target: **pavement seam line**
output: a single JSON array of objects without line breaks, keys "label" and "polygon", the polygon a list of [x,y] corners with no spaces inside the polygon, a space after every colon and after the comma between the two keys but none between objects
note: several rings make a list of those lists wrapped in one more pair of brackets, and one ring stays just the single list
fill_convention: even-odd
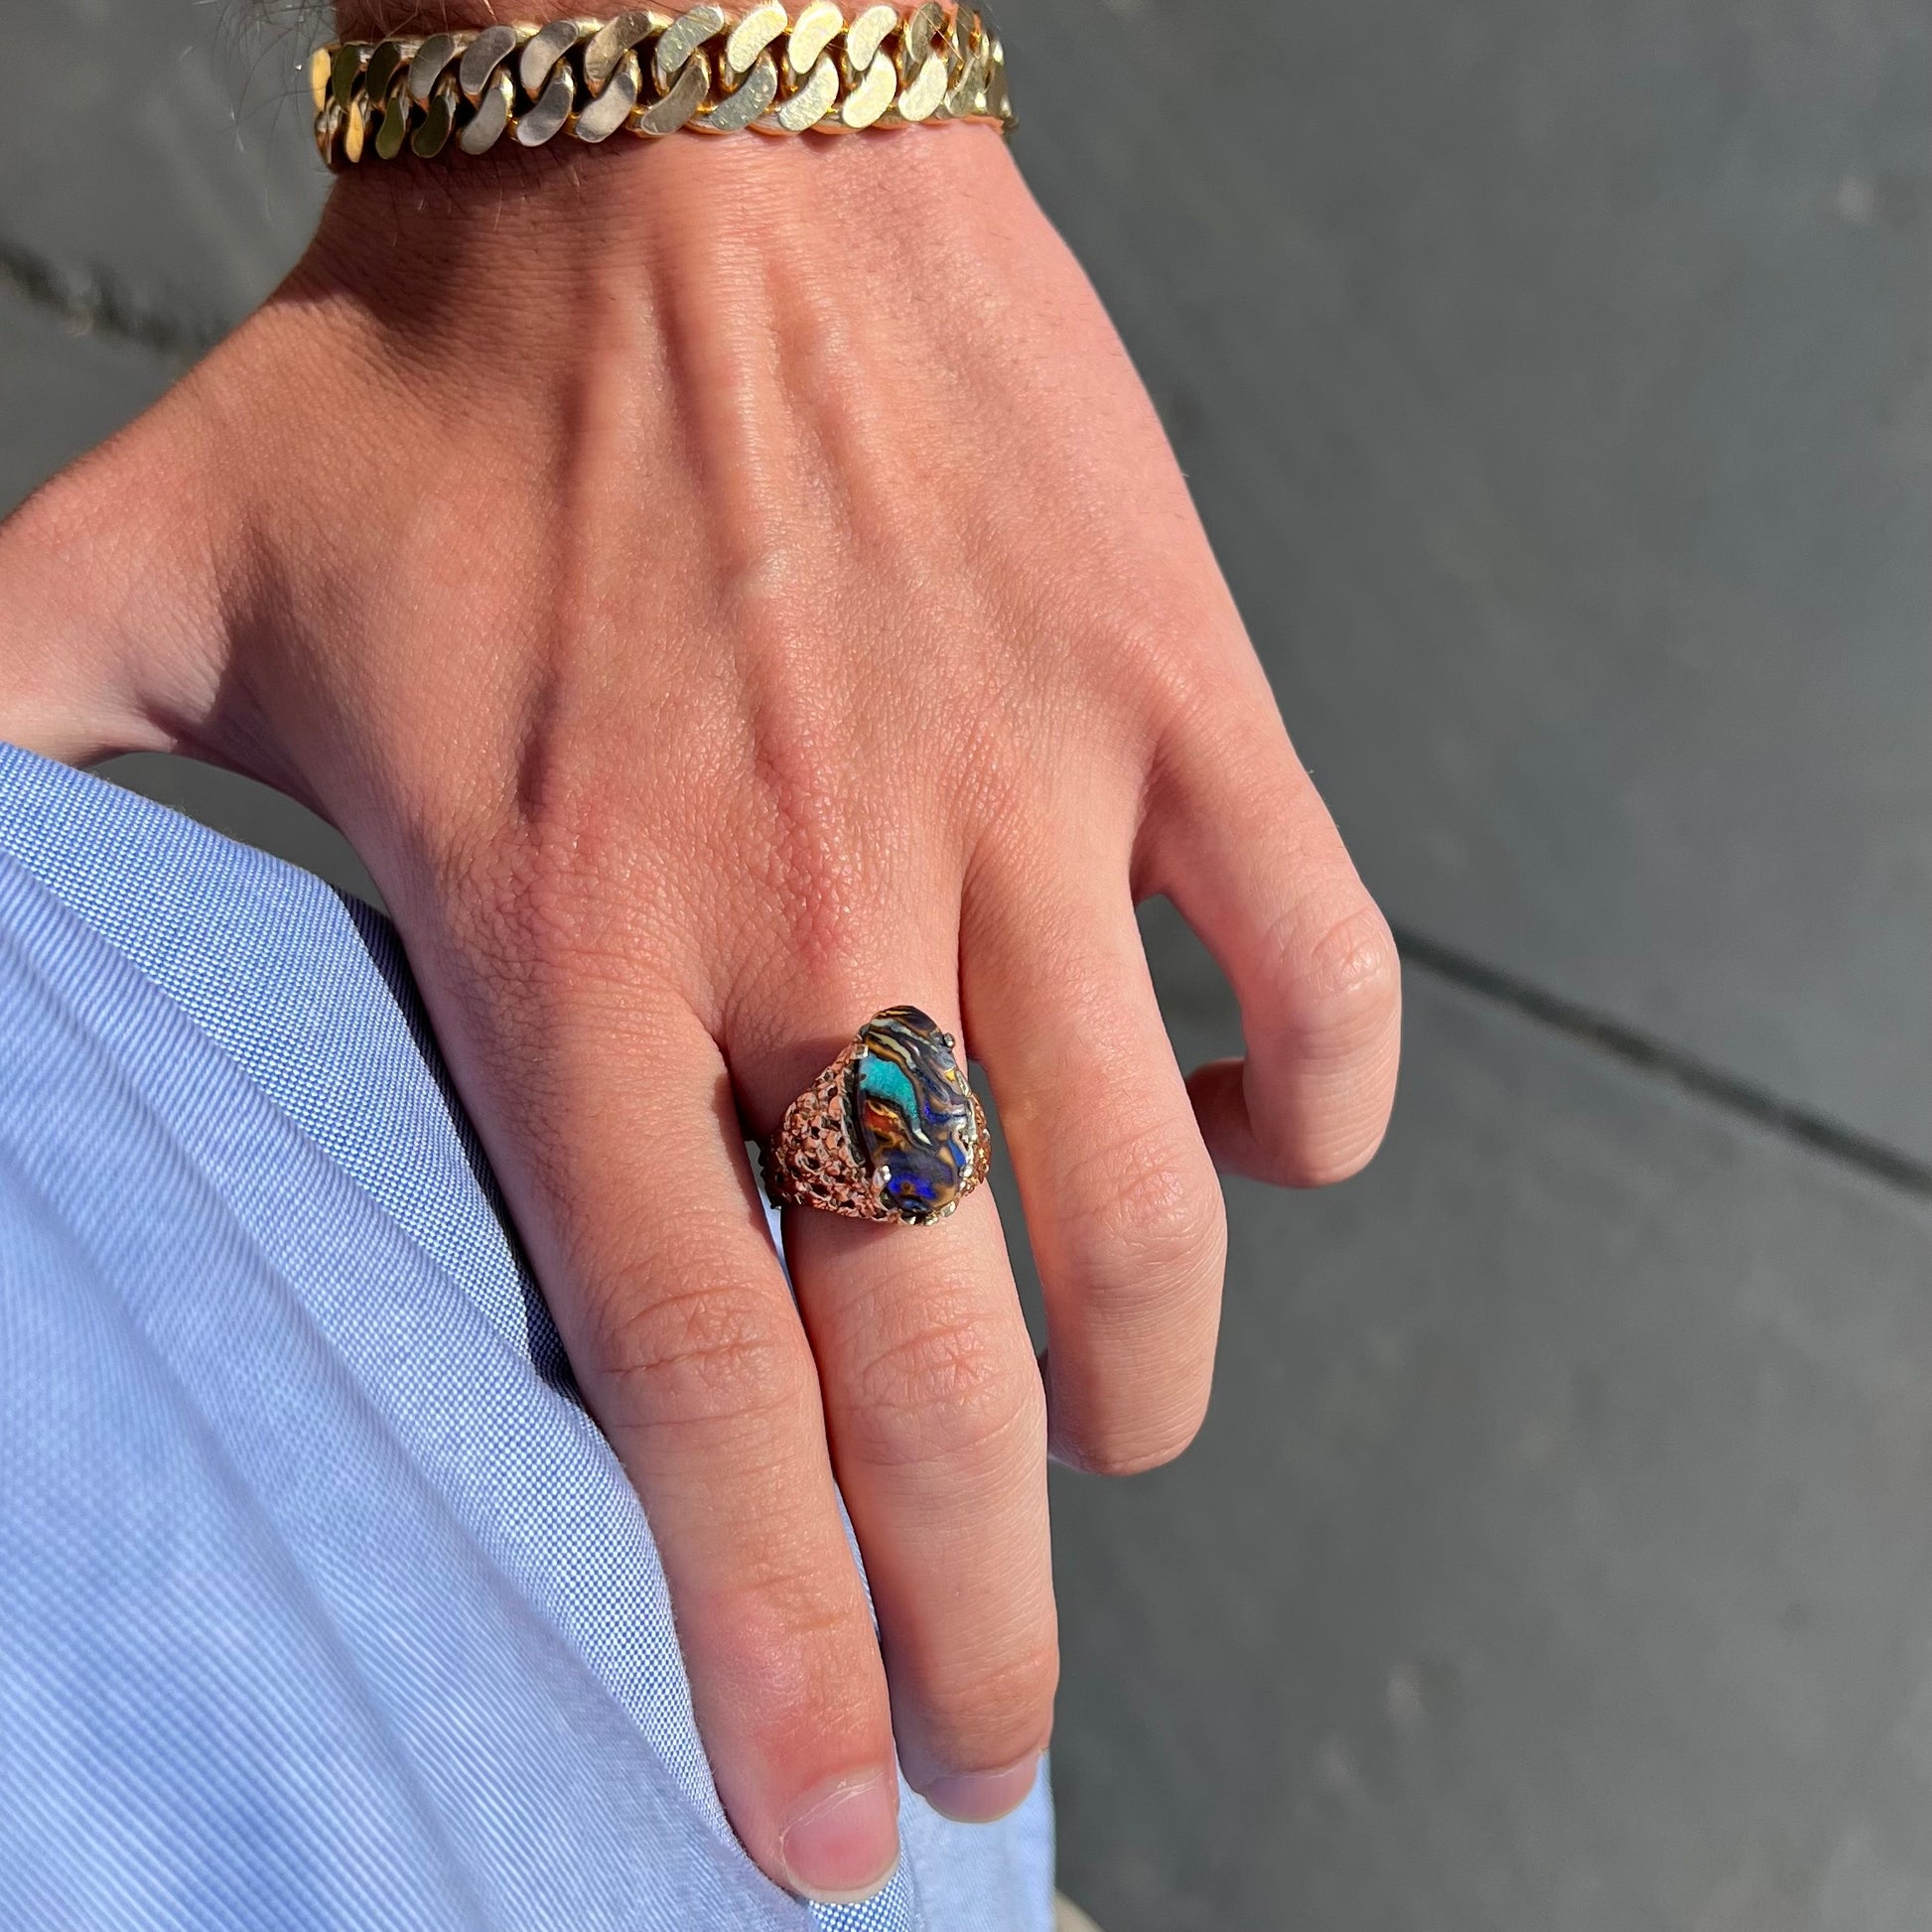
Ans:
[{"label": "pavement seam line", "polygon": [[222,332],[212,325],[187,320],[139,294],[105,269],[65,267],[4,236],[0,236],[0,286],[34,309],[55,314],[71,333],[117,341],[185,362],[196,358],[216,344]]},{"label": "pavement seam line", "polygon": [[1394,937],[1405,964],[1514,1012],[1638,1070],[1661,1077],[1719,1109],[1915,1198],[1932,1201],[1932,1165],[1717,1067],[1668,1042],[1586,1006],[1550,992],[1507,971],[1413,930],[1397,926]]}]

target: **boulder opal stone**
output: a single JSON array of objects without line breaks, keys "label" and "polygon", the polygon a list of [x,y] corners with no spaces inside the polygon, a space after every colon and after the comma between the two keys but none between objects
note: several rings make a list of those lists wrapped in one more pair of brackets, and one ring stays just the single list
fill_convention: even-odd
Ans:
[{"label": "boulder opal stone", "polygon": [[849,1077],[848,1098],[853,1145],[882,1202],[907,1222],[928,1223],[954,1206],[971,1173],[978,1131],[969,1088],[954,1056],[951,1040],[924,1012],[906,1005],[878,1014],[862,1031]]}]

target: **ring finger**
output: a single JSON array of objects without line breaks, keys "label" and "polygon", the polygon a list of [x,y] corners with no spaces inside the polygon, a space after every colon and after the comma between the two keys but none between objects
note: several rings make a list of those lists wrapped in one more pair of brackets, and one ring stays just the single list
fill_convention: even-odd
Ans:
[{"label": "ring finger", "polygon": [[[976,1823],[1006,1814],[1029,1793],[1050,1728],[1057,1660],[1046,1508],[1044,1400],[990,1189],[961,1200],[957,1213],[927,1226],[867,1222],[796,1206],[785,1213],[786,1254],[819,1372],[834,1467],[866,1562],[891,1690],[895,1735],[906,1779],[944,1814]],[[838,1040],[879,1008],[916,998],[957,1037],[954,959],[941,955],[894,970],[896,979],[815,991],[780,1026],[794,1039]],[[770,1128],[790,1097],[779,1082],[755,1084],[751,1098],[759,1125]],[[799,1086],[798,1060],[781,1055]]]}]

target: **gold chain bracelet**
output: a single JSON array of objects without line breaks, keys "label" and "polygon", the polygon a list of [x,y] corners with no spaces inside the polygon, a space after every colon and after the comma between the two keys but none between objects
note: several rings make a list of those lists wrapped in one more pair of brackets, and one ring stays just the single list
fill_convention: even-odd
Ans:
[{"label": "gold chain bracelet", "polygon": [[963,120],[1013,127],[1001,41],[984,15],[971,6],[923,0],[908,11],[890,4],[865,5],[850,14],[830,0],[808,0],[794,11],[768,0],[742,12],[707,3],[678,15],[638,9],[609,19],[585,18],[323,47],[309,63],[319,150],[331,168],[411,153],[432,158],[450,145],[479,156],[505,139],[533,148],[565,135],[594,144],[622,131],[650,137],[688,129],[722,133],[750,128],[775,134],[837,132]]}]

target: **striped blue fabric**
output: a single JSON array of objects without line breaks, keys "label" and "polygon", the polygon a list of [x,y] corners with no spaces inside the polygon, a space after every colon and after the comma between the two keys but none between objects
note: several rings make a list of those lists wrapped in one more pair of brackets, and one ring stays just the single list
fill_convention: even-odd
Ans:
[{"label": "striped blue fabric", "polygon": [[730,1836],[699,1744],[659,1565],[641,1509],[574,1391],[548,1312],[509,1240],[485,1164],[443,1075],[391,928],[306,875],[89,777],[0,746],[0,1919],[10,1928],[353,1929],[868,1928],[870,1932],[1047,1932],[1052,1845],[1045,1783],[1001,1827],[954,1827],[905,1793],[902,1865],[891,1889],[865,1906],[806,1909],[764,1881]]}]

